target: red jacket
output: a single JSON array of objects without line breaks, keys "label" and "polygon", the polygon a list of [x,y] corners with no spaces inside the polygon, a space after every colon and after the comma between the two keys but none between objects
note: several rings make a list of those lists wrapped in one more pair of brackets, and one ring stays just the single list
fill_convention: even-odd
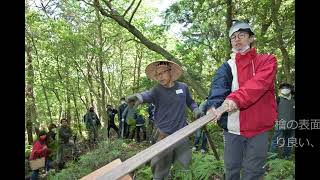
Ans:
[{"label": "red jacket", "polygon": [[29,160],[35,160],[35,159],[43,157],[47,157],[48,156],[50,152],[49,152],[48,148],[44,149],[42,148],[47,145],[45,144],[47,143],[43,142],[41,144],[40,140],[37,140],[33,145],[31,154],[30,155]]},{"label": "red jacket", "polygon": [[233,76],[232,87],[232,92],[227,97],[235,102],[239,108],[240,112],[227,115],[230,122],[230,116],[234,119],[238,119],[239,123],[234,123],[239,126],[240,134],[246,137],[251,137],[269,130],[273,128],[277,117],[275,93],[275,82],[277,66],[276,58],[270,54],[257,54],[256,49],[252,48],[250,51],[243,55],[237,52],[232,66],[232,58],[228,62],[231,67]]}]

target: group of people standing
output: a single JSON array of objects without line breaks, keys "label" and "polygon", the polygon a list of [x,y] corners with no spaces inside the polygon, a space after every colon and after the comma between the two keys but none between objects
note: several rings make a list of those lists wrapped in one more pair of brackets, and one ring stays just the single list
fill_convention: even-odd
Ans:
[{"label": "group of people standing", "polygon": [[[79,151],[75,145],[74,141],[75,141],[72,131],[70,127],[67,119],[64,118],[60,120],[61,125],[59,128],[54,124],[50,124],[48,128],[49,131],[47,133],[44,129],[38,133],[38,138],[33,144],[31,153],[29,157],[29,161],[44,157],[45,157],[45,170],[47,175],[55,162],[57,170],[61,170],[64,166],[67,160],[73,158]],[[31,179],[34,180],[38,179],[39,175],[39,169],[35,169],[32,173]]]},{"label": "group of people standing", "polygon": [[[120,104],[117,110],[109,103],[106,108],[106,113],[108,118],[107,131],[107,135],[109,139],[110,133],[112,128],[116,133],[118,138],[134,139],[138,142],[145,140],[153,139],[147,139],[146,119],[148,119],[148,131],[151,137],[153,128],[154,110],[154,104],[148,104],[147,109],[148,117],[144,117],[143,113],[140,112],[142,108],[138,108],[135,106],[133,101],[127,101],[123,96],[120,100]],[[90,107],[88,111],[84,116],[84,123],[86,124],[86,128],[88,132],[89,143],[95,143],[98,138],[98,130],[101,125],[100,120],[98,116],[94,111],[94,107]],[[119,127],[117,125],[115,121],[116,116],[118,117]],[[140,132],[142,132],[144,136],[140,137]]]},{"label": "group of people standing", "polygon": [[[108,127],[108,137],[112,127],[117,133],[118,137],[127,138],[133,138],[136,132],[145,131],[145,118],[139,113],[138,106],[144,103],[149,104],[150,114],[149,119],[155,133],[153,143],[161,140],[188,125],[186,107],[191,110],[195,120],[208,113],[214,119],[223,130],[224,145],[225,180],[237,180],[241,178],[247,180],[260,179],[264,174],[265,170],[264,166],[267,157],[269,132],[273,129],[278,116],[289,118],[284,110],[277,108],[275,89],[275,83],[277,68],[277,61],[275,56],[271,54],[259,54],[254,46],[255,38],[253,29],[247,22],[235,21],[229,31],[228,35],[232,49],[229,60],[223,63],[218,69],[212,79],[211,86],[206,99],[199,107],[193,98],[187,84],[176,80],[184,73],[180,65],[171,61],[163,60],[152,62],[146,67],[145,71],[148,78],[157,82],[152,89],[137,93],[121,99],[121,104],[117,110],[110,105],[106,109],[109,118]],[[167,178],[172,164],[176,161],[182,165],[184,173],[189,173],[189,167],[192,156],[192,150],[188,138],[184,138],[169,150],[158,155],[151,160],[151,167],[154,180],[161,180]],[[93,142],[97,140],[97,132],[100,122],[92,107],[84,117],[85,123]],[[282,96],[279,107],[283,104],[294,106],[287,92],[281,91]],[[43,137],[40,136],[38,148],[43,149],[38,153],[48,153],[45,147],[40,145]],[[227,108],[227,112],[222,114],[216,109],[223,105]],[[118,115],[120,129],[115,125],[114,120],[116,113]],[[286,135],[290,132],[283,131],[275,136]],[[198,143],[194,143],[194,150],[198,148]],[[277,147],[273,142],[272,151]],[[197,136],[201,133],[201,129],[198,129]],[[136,141],[140,141],[139,135]],[[143,139],[146,139],[145,132]],[[203,151],[207,150],[203,147]]]}]

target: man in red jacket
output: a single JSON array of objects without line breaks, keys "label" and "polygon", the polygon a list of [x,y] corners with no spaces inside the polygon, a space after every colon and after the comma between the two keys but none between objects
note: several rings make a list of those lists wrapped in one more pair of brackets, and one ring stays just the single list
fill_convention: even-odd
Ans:
[{"label": "man in red jacket", "polygon": [[[257,54],[256,49],[251,46],[254,41],[254,33],[250,25],[244,22],[236,21],[230,29],[229,33],[232,49],[231,59],[221,65],[214,76],[205,110],[218,117],[218,125],[224,129],[224,159],[226,180],[236,180],[240,179],[240,172],[242,169],[242,179],[249,180],[255,180],[261,178],[265,171],[263,167],[267,156],[268,144],[268,133],[273,127],[277,117],[274,85],[276,76],[277,65],[276,58],[270,54]],[[223,104],[227,105],[228,112],[220,115],[215,109]]]}]

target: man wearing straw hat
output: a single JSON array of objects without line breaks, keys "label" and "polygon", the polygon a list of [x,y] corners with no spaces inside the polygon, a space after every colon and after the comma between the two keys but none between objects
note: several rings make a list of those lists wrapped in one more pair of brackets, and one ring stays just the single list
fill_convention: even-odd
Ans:
[{"label": "man wearing straw hat", "polygon": [[[157,141],[158,141],[186,126],[187,126],[186,110],[185,109],[187,105],[193,112],[195,118],[200,118],[201,112],[192,97],[187,85],[184,83],[176,81],[183,73],[182,68],[177,64],[170,61],[162,60],[151,63],[147,66],[145,71],[148,78],[159,82],[152,89],[129,96],[128,101],[134,100],[137,105],[143,103],[152,103],[155,105],[154,122],[155,128],[157,128],[158,136]],[[179,162],[182,165],[184,173],[188,173],[188,170],[192,154],[188,138],[185,138],[177,143],[175,146],[168,149],[151,160],[151,167],[153,175],[153,179],[164,179],[168,177],[171,166],[175,161]]]}]

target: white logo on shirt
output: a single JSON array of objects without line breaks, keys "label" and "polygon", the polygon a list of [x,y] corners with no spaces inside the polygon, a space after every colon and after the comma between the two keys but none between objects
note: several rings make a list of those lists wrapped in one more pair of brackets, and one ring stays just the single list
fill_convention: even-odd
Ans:
[{"label": "white logo on shirt", "polygon": [[177,91],[176,89],[176,94],[182,94],[183,92],[183,90],[182,89],[178,89]]}]

